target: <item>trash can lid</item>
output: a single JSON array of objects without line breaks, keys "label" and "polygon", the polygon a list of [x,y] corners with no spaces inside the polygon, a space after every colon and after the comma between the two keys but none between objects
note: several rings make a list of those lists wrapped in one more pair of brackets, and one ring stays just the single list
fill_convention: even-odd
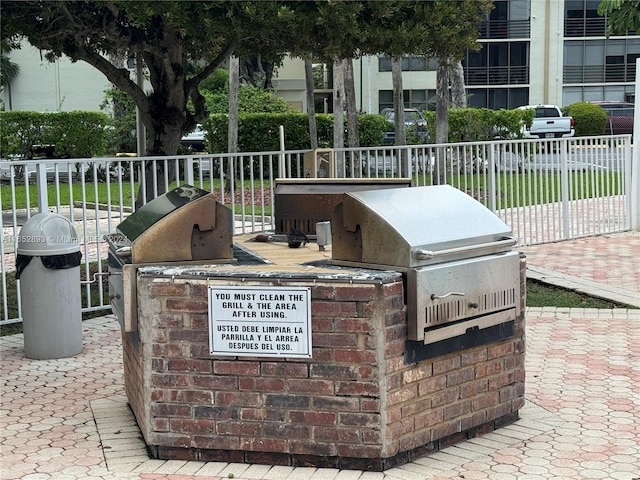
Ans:
[{"label": "trash can lid", "polygon": [[78,241],[76,232],[71,222],[65,217],[58,214],[45,212],[34,215],[24,223],[20,231],[18,241],[17,253],[22,255],[39,256],[60,255],[79,251]]}]

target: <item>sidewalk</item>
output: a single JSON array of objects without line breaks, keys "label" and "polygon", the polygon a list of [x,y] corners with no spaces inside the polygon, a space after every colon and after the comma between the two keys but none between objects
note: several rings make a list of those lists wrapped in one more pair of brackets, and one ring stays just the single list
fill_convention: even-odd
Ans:
[{"label": "sidewalk", "polygon": [[[2,380],[0,430],[0,479],[61,480],[100,479],[177,480],[220,480],[230,478],[238,480],[341,480],[512,479],[599,479],[631,480],[640,478],[640,309],[609,309],[527,308],[526,406],[520,412],[521,419],[513,424],[477,438],[425,456],[409,464],[382,472],[374,472],[258,465],[150,460],[124,396],[120,328],[111,314],[84,322],[84,351],[73,358],[43,361],[25,359],[21,334],[0,338]],[[581,282],[602,295],[622,291],[631,302],[640,298],[640,235],[628,233],[525,248],[531,271],[568,285]]]}]

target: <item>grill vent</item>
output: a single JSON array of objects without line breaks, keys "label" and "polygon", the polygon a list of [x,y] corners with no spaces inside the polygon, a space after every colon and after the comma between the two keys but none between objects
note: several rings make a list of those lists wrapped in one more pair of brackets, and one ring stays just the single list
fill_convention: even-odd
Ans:
[{"label": "grill vent", "polygon": [[298,230],[307,235],[315,235],[315,228],[316,224],[323,219],[307,218],[284,218],[277,221],[278,227],[278,231],[285,234],[288,234],[294,230]]},{"label": "grill vent", "polygon": [[509,288],[480,295],[480,300],[476,309],[468,310],[468,303],[471,299],[461,300],[454,300],[433,305],[426,306],[426,327],[451,322],[465,318],[471,315],[480,315],[489,313],[508,308],[514,307],[516,303],[516,292],[515,288]]},{"label": "grill vent", "polygon": [[426,308],[426,322],[427,326],[450,322],[467,316],[466,311],[466,302],[463,300],[455,300],[435,305],[431,305]]},{"label": "grill vent", "polygon": [[480,304],[481,306],[481,311],[485,312],[489,312],[501,309],[507,307],[511,307],[515,305],[516,301],[516,292],[514,288],[503,290],[485,294],[482,296]]}]

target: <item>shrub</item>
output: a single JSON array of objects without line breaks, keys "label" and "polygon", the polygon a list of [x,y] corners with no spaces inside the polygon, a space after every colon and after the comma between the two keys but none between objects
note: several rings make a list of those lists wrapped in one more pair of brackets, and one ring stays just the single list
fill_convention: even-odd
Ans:
[{"label": "shrub", "polygon": [[0,157],[19,156],[25,158],[32,158],[40,152],[46,152],[47,156],[51,156],[59,158],[73,158],[90,157],[104,155],[106,150],[106,128],[109,122],[108,118],[105,114],[98,112],[75,111],[71,112],[46,112],[10,111],[0,113],[0,122],[2,134],[0,138]]},{"label": "shrub", "polygon": [[[277,114],[255,113],[253,114],[239,114],[238,129],[238,150],[242,152],[253,152],[276,151],[280,150],[279,133],[279,126],[284,126],[285,150],[304,150],[310,148],[310,140],[308,126],[308,115],[300,113],[283,113]],[[228,116],[224,114],[214,114],[205,122],[206,138],[210,152],[227,152],[228,146]],[[364,147],[380,145],[387,125],[386,120],[381,115],[372,115],[362,114],[358,116],[360,145]],[[333,147],[333,115],[325,114],[317,114],[316,119],[319,148]]]},{"label": "shrub", "polygon": [[[494,110],[483,108],[450,108],[449,113],[449,134],[448,141],[454,143],[463,142],[486,141],[493,140],[497,138],[508,139],[522,138],[522,125],[532,121],[533,115],[532,111],[513,109],[515,110]],[[425,111],[423,113],[428,123],[430,142],[435,142],[436,119],[434,111]]]},{"label": "shrub", "polygon": [[606,111],[599,106],[586,102],[576,102],[563,108],[563,114],[573,117],[575,124],[575,136],[584,136],[603,135],[605,132],[607,117]]}]

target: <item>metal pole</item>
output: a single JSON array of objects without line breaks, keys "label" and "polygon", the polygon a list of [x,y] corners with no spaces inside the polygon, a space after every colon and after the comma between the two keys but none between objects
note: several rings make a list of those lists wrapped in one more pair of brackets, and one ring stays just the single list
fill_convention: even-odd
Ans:
[{"label": "metal pole", "polygon": [[558,142],[558,147],[561,147],[561,153],[560,157],[561,167],[560,183],[561,191],[562,230],[562,239],[569,239],[570,231],[569,233],[570,224],[569,219],[570,215],[569,210],[570,193],[569,188],[569,177],[568,156],[569,140],[560,139]]},{"label": "metal pole", "polygon": [[487,191],[489,202],[488,206],[491,211],[495,213],[497,212],[497,202],[496,167],[496,143],[490,143],[488,173],[488,187]]},{"label": "metal pole", "polygon": [[279,167],[278,176],[281,178],[288,178],[285,169],[285,146],[284,129],[283,125],[279,125],[279,138],[280,148],[279,163]]},{"label": "metal pole", "polygon": [[[634,104],[634,116],[633,143],[632,147],[633,151],[631,162],[631,167],[630,171],[631,177],[631,188],[627,195],[629,203],[630,224],[632,231],[640,231],[640,143],[637,136],[640,135],[640,116]],[[636,103],[640,97],[640,82],[636,82],[635,91],[635,99]],[[636,59],[636,78],[640,80],[640,59]]]},{"label": "metal pole", "polygon": [[[48,212],[48,197],[47,186],[46,163],[38,163],[36,166],[36,183],[38,203],[38,209],[40,213]],[[28,171],[26,177],[28,183]]]},{"label": "metal pole", "polygon": [[[144,156],[146,152],[146,131],[142,121],[139,109],[136,106],[136,120],[137,142],[137,156],[140,157]],[[144,88],[144,76],[142,56],[139,53],[136,57],[136,79],[138,87],[142,89]]]}]

